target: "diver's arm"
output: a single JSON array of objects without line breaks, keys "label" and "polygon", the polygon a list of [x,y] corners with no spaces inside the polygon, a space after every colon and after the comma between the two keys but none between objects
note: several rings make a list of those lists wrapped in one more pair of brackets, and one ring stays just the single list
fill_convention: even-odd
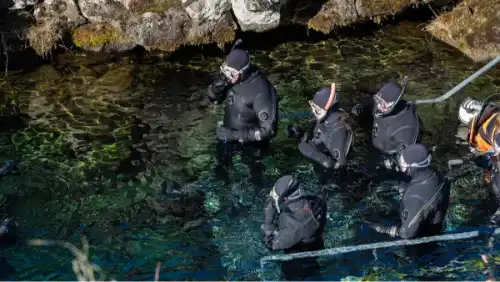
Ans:
[{"label": "diver's arm", "polygon": [[[343,127],[340,129],[338,129],[330,139],[330,144],[325,144],[330,154],[335,161],[335,168],[345,165],[346,161],[346,157],[347,153],[350,149],[351,144],[352,140],[352,132],[349,128]],[[332,138],[339,138],[335,139]]]},{"label": "diver's arm", "polygon": [[277,213],[277,211],[274,205],[273,199],[269,197],[268,198],[265,203],[264,212],[264,225],[272,225]]},{"label": "diver's arm", "polygon": [[249,129],[239,130],[235,130],[233,133],[234,139],[238,140],[241,142],[247,142],[267,140],[275,135],[277,128],[277,120],[278,118],[276,110],[277,108],[277,102],[275,96],[274,89],[272,89],[273,93],[270,92],[266,93],[259,93],[254,101],[253,105],[253,109],[257,116],[258,123],[258,127]]},{"label": "diver's arm", "polygon": [[[286,228],[280,227],[277,231],[272,241],[272,250],[281,250],[290,248],[299,243],[305,238],[312,236],[318,229],[313,227],[317,224],[315,224],[315,220],[313,216],[309,217],[306,222],[302,222],[298,220],[292,215],[286,214],[281,215],[286,217],[285,221],[287,221]],[[310,226],[310,228],[306,228]]]},{"label": "diver's arm", "polygon": [[319,151],[314,145],[307,141],[303,141],[297,146],[299,147],[299,151],[306,157],[322,165],[323,167],[328,168],[333,167],[337,168],[337,162],[331,157]]},{"label": "diver's arm", "polygon": [[215,104],[219,104],[225,100],[229,89],[230,89],[230,85],[227,82],[223,75],[219,75],[214,81],[208,88],[208,95],[207,93],[208,98],[211,102]]}]

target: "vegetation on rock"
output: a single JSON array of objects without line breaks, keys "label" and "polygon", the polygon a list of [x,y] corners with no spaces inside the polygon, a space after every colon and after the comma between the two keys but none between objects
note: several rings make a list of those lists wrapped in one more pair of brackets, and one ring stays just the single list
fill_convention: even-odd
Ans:
[{"label": "vegetation on rock", "polygon": [[426,28],[432,35],[460,50],[472,59],[476,61],[486,60],[500,55],[500,0],[471,0],[462,2],[450,12],[441,15]]},{"label": "vegetation on rock", "polygon": [[120,48],[117,46],[128,46],[133,44],[129,38],[122,34],[122,32],[109,24],[105,23],[97,23],[95,24],[88,24],[80,27],[74,30],[72,34],[73,41],[76,46],[85,49],[95,50],[99,51],[106,47],[111,45]]},{"label": "vegetation on rock", "polygon": [[37,24],[32,26],[27,29],[27,33],[26,35],[30,45],[36,52],[39,56],[45,57],[49,55],[52,50],[56,48],[58,43],[62,38],[62,31],[59,25],[60,25],[57,19],[52,19]]},{"label": "vegetation on rock", "polygon": [[363,1],[359,4],[348,1],[328,0],[317,14],[308,21],[308,26],[313,29],[325,33],[329,33],[336,27],[342,27],[357,22],[369,19],[378,21],[387,16],[393,15],[399,12],[403,9],[413,4],[418,4],[420,0],[371,0]]}]

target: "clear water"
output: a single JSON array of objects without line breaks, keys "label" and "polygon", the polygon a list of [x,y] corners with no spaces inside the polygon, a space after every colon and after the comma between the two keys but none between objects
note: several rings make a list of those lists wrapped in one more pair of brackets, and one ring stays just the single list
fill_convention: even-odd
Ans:
[{"label": "clear water", "polygon": [[[214,124],[222,118],[222,108],[201,104],[204,92],[223,58],[199,55],[168,61],[155,56],[141,62],[133,57],[115,57],[67,53],[57,57],[53,64],[43,66],[31,73],[12,73],[0,82],[1,90],[20,103],[22,112],[31,116],[24,128],[1,132],[0,160],[19,159],[22,174],[4,177],[0,183],[0,206],[2,212],[18,219],[23,240],[35,238],[68,241],[80,246],[80,236],[85,235],[90,241],[90,260],[100,266],[106,279],[153,280],[156,262],[161,262],[161,280],[248,280],[279,279],[279,265],[271,263],[260,269],[260,258],[269,254],[260,241],[263,201],[273,182],[283,174],[297,172],[304,178],[308,190],[317,191],[318,185],[310,163],[299,154],[294,140],[286,138],[284,131],[287,125],[298,120],[281,120],[279,135],[272,141],[271,152],[265,159],[267,181],[254,199],[247,168],[235,157],[229,188],[216,183],[212,170],[214,159]],[[481,67],[422,31],[423,25],[404,23],[397,26],[389,26],[370,35],[330,39],[315,43],[285,43],[269,50],[252,51],[252,59],[266,71],[281,96],[281,113],[286,114],[309,110],[307,102],[316,90],[333,82],[340,86],[340,101],[346,108],[367,100],[388,79],[409,76],[410,82],[406,99],[428,98],[440,95]],[[485,280],[487,276],[479,254],[490,254],[490,260],[500,261],[498,243],[479,239],[439,244],[438,248],[420,261],[413,259],[402,249],[395,248],[355,253],[320,259],[324,280]],[[362,216],[375,210],[384,213],[395,203],[372,193],[378,184],[370,182],[363,168],[367,162],[366,130],[356,129],[356,139],[349,163],[349,181],[329,185],[329,211],[325,237],[326,247],[333,247],[387,240],[359,227]],[[480,77],[454,97],[441,104],[418,106],[424,125],[424,143],[435,145],[434,163],[438,168],[446,170],[446,160],[462,156],[468,150],[454,145],[458,105],[464,97],[483,98],[500,90],[500,72],[498,68]],[[447,218],[447,231],[454,232],[467,231],[486,224],[492,209],[487,187],[481,185],[481,169],[465,166],[450,173],[456,177]],[[8,279],[25,280],[75,280],[71,262],[73,257],[69,251],[57,246],[37,247],[21,244],[1,252],[16,270]],[[181,199],[162,195],[162,184],[166,181],[179,182],[188,197]]]}]

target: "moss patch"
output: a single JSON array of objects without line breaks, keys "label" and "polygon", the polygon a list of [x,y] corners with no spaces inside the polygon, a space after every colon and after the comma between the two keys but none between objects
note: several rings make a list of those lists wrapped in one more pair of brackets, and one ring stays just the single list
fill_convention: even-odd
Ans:
[{"label": "moss patch", "polygon": [[363,2],[363,7],[370,12],[366,15],[371,18],[377,16],[394,14],[398,12],[412,4],[416,4],[420,1],[416,0],[371,0]]},{"label": "moss patch", "polygon": [[480,61],[487,60],[500,55],[500,0],[471,0],[469,1],[460,3],[457,7],[450,12],[441,15],[433,22],[425,28],[434,36],[458,49],[475,61]]},{"label": "moss patch", "polygon": [[129,9],[134,12],[139,13],[151,12],[156,13],[162,13],[172,7],[181,7],[181,0],[133,0],[129,5]]},{"label": "moss patch", "polygon": [[132,44],[132,40],[123,35],[120,31],[109,24],[105,23],[98,23],[94,24],[90,24],[82,26],[74,30],[72,34],[73,41],[77,47],[88,49],[101,49],[105,46],[110,45],[128,45]]}]

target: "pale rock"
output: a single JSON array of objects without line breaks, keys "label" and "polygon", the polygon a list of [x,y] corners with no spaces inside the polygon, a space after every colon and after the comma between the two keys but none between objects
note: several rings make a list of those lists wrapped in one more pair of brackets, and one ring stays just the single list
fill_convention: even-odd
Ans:
[{"label": "pale rock", "polygon": [[220,19],[226,11],[231,10],[231,2],[228,0],[182,0],[182,4],[187,13],[188,13],[189,17],[198,22],[212,21],[216,21]]},{"label": "pale rock", "polygon": [[271,29],[277,27],[280,22],[280,0],[231,0],[232,9],[242,30],[245,31],[255,31],[259,32]]}]

